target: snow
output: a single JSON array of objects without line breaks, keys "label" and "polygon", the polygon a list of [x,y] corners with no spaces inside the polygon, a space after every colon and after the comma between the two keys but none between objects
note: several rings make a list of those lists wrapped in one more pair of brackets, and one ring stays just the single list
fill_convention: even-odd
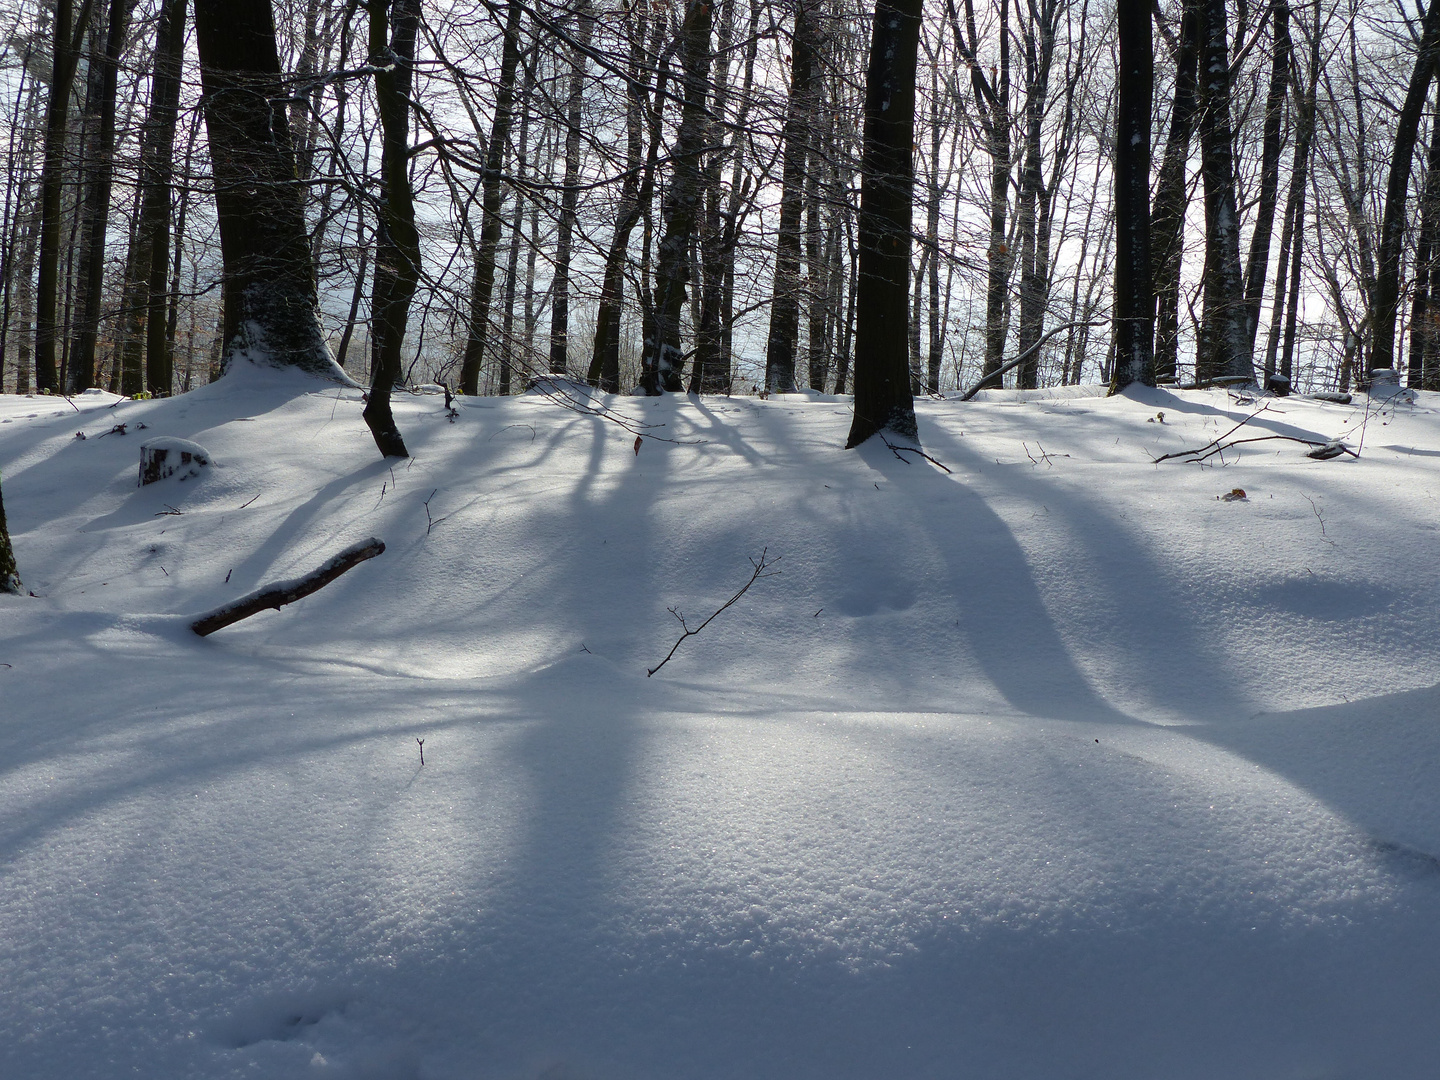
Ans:
[{"label": "snow", "polygon": [[[0,1077],[311,1078],[1431,1077],[1440,1047],[1440,522],[1440,394],[1342,405],[1295,398],[1240,402],[1224,391],[1002,391],[917,405],[924,449],[953,472],[872,444],[846,453],[849,402],[811,393],[758,398],[599,398],[629,427],[558,406],[553,395],[457,399],[454,423],[437,397],[397,395],[396,414],[414,458],[378,461],[354,389],[241,363],[220,383],[171,400],[0,398],[0,470],[22,580],[37,596],[0,601]],[[198,639],[184,618],[314,567],[371,534],[388,549],[308,598]],[[223,464],[196,483],[133,486],[139,441],[159,435],[201,442]],[[1153,458],[1207,443],[1254,413],[1244,433],[1343,439],[1362,455],[1315,462],[1288,440],[1239,447],[1201,467]],[[743,585],[763,549],[778,566],[648,679],[679,635],[672,605],[697,624]]]}]

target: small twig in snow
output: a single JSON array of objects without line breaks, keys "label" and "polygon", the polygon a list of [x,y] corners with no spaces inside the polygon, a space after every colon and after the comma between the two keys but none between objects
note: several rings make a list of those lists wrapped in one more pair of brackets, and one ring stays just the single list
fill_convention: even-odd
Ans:
[{"label": "small twig in snow", "polygon": [[419,746],[420,762],[422,768],[425,765],[423,753],[424,739],[418,737],[416,740]]},{"label": "small twig in snow", "polygon": [[950,469],[938,460],[918,448],[896,444],[884,439],[882,434],[882,440],[897,458],[906,464],[910,464],[909,460],[901,456],[902,452],[914,453],[948,474],[953,473]]},{"label": "small twig in snow", "polygon": [[431,494],[423,503],[427,517],[427,530],[426,535],[428,536],[435,525],[447,520],[450,515],[437,519],[432,518],[429,504],[439,489],[433,489]]},{"label": "small twig in snow", "polygon": [[647,677],[652,676],[670,660],[684,640],[699,633],[720,614],[738,601],[756,581],[762,578],[778,575],[780,571],[771,569],[780,559],[779,555],[775,560],[767,560],[768,546],[763,551],[758,560],[751,558],[753,573],[748,581],[728,600],[693,630],[689,627],[683,614],[674,606],[668,609],[681,624],[683,633],[664,659],[654,668],[647,670]]}]

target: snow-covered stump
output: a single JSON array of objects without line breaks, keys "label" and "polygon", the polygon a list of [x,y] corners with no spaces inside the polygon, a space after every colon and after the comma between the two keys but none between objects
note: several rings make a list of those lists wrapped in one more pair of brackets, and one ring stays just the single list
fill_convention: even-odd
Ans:
[{"label": "snow-covered stump", "polygon": [[143,443],[140,449],[141,455],[139,474],[139,487],[175,476],[181,481],[198,475],[213,463],[208,451],[197,443],[173,437],[159,437]]}]

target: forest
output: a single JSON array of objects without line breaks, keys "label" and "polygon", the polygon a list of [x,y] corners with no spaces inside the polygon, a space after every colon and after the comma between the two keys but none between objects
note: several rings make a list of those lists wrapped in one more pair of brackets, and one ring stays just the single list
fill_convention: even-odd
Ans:
[{"label": "forest", "polygon": [[[1420,7],[1353,0],[1113,3],[1108,0],[899,0],[873,8],[846,0],[720,0],[716,3],[255,0],[6,0],[0,57],[7,163],[0,224],[0,388],[18,393],[177,394],[215,378],[226,361],[226,296],[243,280],[290,275],[315,308],[324,349],[358,382],[402,389],[438,382],[466,394],[514,394],[543,375],[568,375],[609,391],[849,392],[874,349],[908,368],[911,395],[1006,383],[1021,388],[1110,382],[1137,326],[1162,384],[1201,385],[1226,377],[1306,391],[1348,392],[1377,368],[1401,370],[1411,387],[1440,387],[1431,294],[1440,290],[1440,147],[1432,92],[1436,29]],[[226,220],[276,219],[259,249],[224,258]],[[866,163],[867,84],[898,96],[871,104],[891,158]],[[888,263],[866,266],[866,224],[886,232]],[[225,111],[242,99],[259,111],[226,127]],[[246,139],[268,142],[275,160],[251,159]],[[866,302],[874,278],[890,282],[884,302]],[[1126,264],[1143,231],[1146,270]],[[873,214],[863,208],[867,175],[877,179]]]}]

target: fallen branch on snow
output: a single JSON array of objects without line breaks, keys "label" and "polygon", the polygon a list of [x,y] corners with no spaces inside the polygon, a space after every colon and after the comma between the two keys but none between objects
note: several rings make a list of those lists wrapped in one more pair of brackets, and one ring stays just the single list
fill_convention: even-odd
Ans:
[{"label": "fallen branch on snow", "polygon": [[353,567],[384,552],[385,543],[373,537],[351,546],[333,557],[317,569],[299,578],[273,584],[242,597],[195,619],[190,628],[198,635],[203,637],[264,610],[278,608],[314,593]]},{"label": "fallen branch on snow", "polygon": [[739,600],[755,582],[763,577],[775,576],[781,572],[770,568],[781,558],[767,561],[768,547],[763,549],[759,560],[751,559],[753,570],[751,578],[728,600],[695,629],[689,628],[683,615],[676,607],[669,608],[670,613],[675,616],[682,626],[683,633],[664,659],[655,668],[647,669],[647,677],[652,676],[664,666],[673,656],[683,641],[698,634],[716,617]]},{"label": "fallen branch on snow", "polygon": [[1293,441],[1312,448],[1306,455],[1319,460],[1325,460],[1347,454],[1358,459],[1360,455],[1337,439],[1327,440],[1310,440],[1295,436],[1276,434],[1227,441],[1231,435],[1266,410],[1268,405],[1257,410],[1220,436],[1201,448],[1178,451],[1152,458],[1153,463],[1180,458],[1185,459],[1185,463],[1200,463],[1217,454],[1223,458],[1224,451],[1240,445],[1274,440]]}]

